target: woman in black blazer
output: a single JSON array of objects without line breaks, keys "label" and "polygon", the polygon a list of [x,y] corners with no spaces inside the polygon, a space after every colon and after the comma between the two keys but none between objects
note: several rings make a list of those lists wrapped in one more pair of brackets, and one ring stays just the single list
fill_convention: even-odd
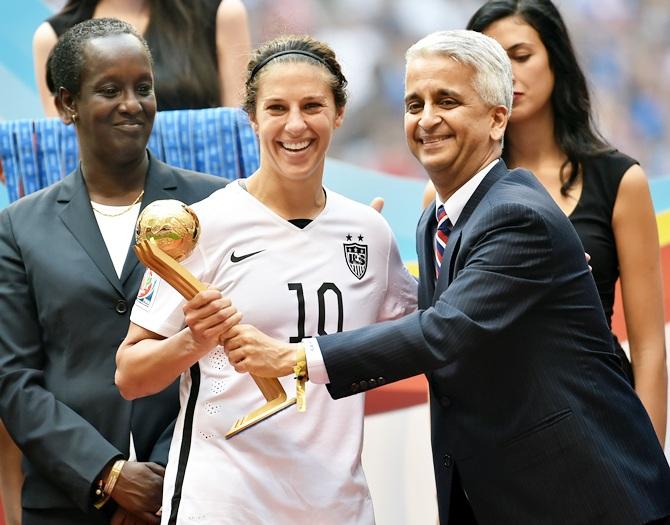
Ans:
[{"label": "woman in black blazer", "polygon": [[139,403],[124,400],[114,385],[115,351],[128,329],[129,306],[136,296],[144,270],[131,249],[135,222],[141,208],[156,199],[177,199],[191,204],[226,184],[226,180],[173,168],[153,158],[146,148],[156,111],[151,58],[146,42],[129,24],[113,19],[92,19],[73,27],[62,36],[50,57],[48,78],[61,119],[76,128],[80,157],[79,167],[59,183],[23,198],[0,213],[0,393],[0,417],[25,456],[22,512],[23,524],[84,524],[158,522],[163,473],[172,425],[178,410],[177,385]]}]

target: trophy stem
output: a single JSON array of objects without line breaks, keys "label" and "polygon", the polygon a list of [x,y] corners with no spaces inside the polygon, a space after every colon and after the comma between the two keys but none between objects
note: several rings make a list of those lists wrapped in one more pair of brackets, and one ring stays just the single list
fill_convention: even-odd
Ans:
[{"label": "trophy stem", "polygon": [[[273,380],[278,382],[280,388],[282,388],[282,395],[268,402],[236,421],[225,436],[228,439],[233,436],[275,414],[297,403],[295,398],[287,399],[282,387],[278,380]],[[260,388],[259,379],[264,380],[268,378],[259,378],[252,376]]]},{"label": "trophy stem", "polygon": [[[160,249],[154,239],[140,241],[135,245],[134,250],[139,260],[179,292],[186,300],[190,300],[200,291],[208,288],[184,267]],[[237,420],[225,437],[229,438],[257,423],[296,403],[296,398],[287,399],[287,395],[278,379],[258,377],[250,374],[267,402],[247,415]]]}]

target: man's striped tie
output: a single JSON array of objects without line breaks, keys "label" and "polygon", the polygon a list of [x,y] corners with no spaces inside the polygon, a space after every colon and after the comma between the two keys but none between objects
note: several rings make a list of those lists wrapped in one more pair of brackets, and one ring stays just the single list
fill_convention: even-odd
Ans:
[{"label": "man's striped tie", "polygon": [[435,238],[435,260],[436,280],[439,276],[440,270],[445,248],[446,246],[451,229],[451,224],[445,210],[443,205],[440,205],[437,209],[437,217],[438,223]]}]

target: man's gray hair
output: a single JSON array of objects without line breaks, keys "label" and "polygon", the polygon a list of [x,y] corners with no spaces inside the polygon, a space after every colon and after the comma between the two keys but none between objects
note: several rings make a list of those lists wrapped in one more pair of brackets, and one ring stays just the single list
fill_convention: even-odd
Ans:
[{"label": "man's gray hair", "polygon": [[475,70],[474,89],[485,102],[493,106],[501,105],[506,106],[510,115],[512,108],[513,86],[511,62],[502,46],[495,40],[481,33],[469,30],[451,30],[431,33],[414,44],[406,51],[406,63],[418,56],[433,54],[449,57],[463,64],[471,67]]}]

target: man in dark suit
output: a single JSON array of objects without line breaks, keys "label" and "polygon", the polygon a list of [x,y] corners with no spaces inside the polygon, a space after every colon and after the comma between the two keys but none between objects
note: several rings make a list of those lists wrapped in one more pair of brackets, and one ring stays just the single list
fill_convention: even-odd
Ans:
[{"label": "man in dark suit", "polygon": [[244,324],[234,329],[225,345],[237,370],[264,376],[287,375],[305,350],[310,380],[325,383],[336,399],[423,372],[428,374],[431,395],[432,443],[441,524],[644,524],[670,516],[670,471],[645,410],[621,372],[595,286],[577,236],[570,223],[532,174],[522,169],[509,171],[501,160],[502,140],[512,104],[512,69],[504,50],[493,39],[466,30],[430,34],[407,51],[405,130],[409,147],[428,173],[438,192],[437,203],[424,211],[417,229],[417,247],[420,264],[419,311],[402,319],[292,344],[280,343]]},{"label": "man in dark suit", "polygon": [[[92,210],[86,185],[79,168],[59,183],[22,199],[0,213],[0,415],[25,457],[22,504],[32,523],[107,523],[116,506],[107,504],[101,512],[93,509],[97,481],[104,466],[110,467],[116,459],[129,458],[131,430],[136,461],[126,464],[119,482],[137,500],[156,490],[159,508],[163,466],[166,462],[173,426],[179,407],[177,383],[157,395],[131,402],[124,400],[114,385],[115,353],[128,328],[130,307],[134,302],[145,270],[129,247],[120,278],[116,272]],[[142,206],[159,199],[176,199],[193,204],[227,183],[224,179],[170,167],[150,155]]]}]

